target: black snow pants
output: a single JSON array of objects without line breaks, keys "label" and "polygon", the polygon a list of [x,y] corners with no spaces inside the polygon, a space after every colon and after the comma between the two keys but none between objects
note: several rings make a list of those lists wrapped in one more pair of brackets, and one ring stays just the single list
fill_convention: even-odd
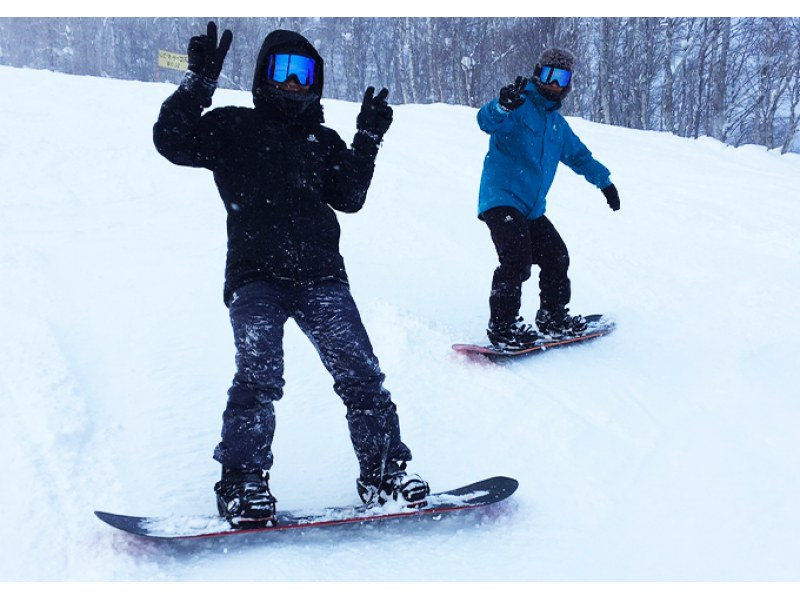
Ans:
[{"label": "black snow pants", "polygon": [[361,477],[368,478],[378,476],[388,461],[407,461],[411,459],[410,450],[401,442],[398,417],[389,392],[383,386],[384,377],[348,286],[340,281],[329,280],[315,283],[253,282],[235,291],[229,306],[236,347],[236,373],[228,393],[227,405],[223,415],[222,437],[213,457],[225,466],[244,469],[270,469],[273,463],[272,444],[275,428],[274,402],[282,398],[284,382],[283,332],[286,321],[292,317],[318,351],[324,365],[334,379],[334,389],[344,402],[351,439],[360,467]]},{"label": "black snow pants", "polygon": [[499,265],[494,272],[490,298],[490,321],[493,326],[501,326],[515,321],[519,314],[523,283],[530,278],[532,264],[540,267],[539,283],[541,308],[553,311],[565,307],[569,302],[571,294],[570,280],[567,275],[569,264],[568,250],[563,240],[551,222],[544,216],[528,221],[522,213],[512,207],[496,207],[481,214],[488,227],[499,258]]}]

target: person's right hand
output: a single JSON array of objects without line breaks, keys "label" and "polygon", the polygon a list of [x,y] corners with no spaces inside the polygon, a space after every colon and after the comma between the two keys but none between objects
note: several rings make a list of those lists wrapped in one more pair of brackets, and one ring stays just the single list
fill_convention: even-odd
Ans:
[{"label": "person's right hand", "polygon": [[525,102],[525,98],[521,96],[521,94],[527,84],[527,79],[520,76],[518,76],[513,84],[503,87],[500,91],[499,103],[502,108],[508,111],[514,110],[520,107]]},{"label": "person's right hand", "polygon": [[212,81],[216,81],[220,75],[225,57],[230,47],[233,36],[232,31],[225,29],[218,44],[217,27],[216,22],[210,21],[207,26],[207,31],[206,35],[195,36],[190,39],[188,50],[188,70],[193,72]]}]

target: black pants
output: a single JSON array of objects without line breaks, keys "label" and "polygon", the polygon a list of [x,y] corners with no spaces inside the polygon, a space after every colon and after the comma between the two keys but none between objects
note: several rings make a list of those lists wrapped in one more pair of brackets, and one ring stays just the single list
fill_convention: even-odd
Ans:
[{"label": "black pants", "polygon": [[214,453],[215,459],[227,467],[247,469],[270,469],[273,463],[272,443],[275,430],[275,402],[282,397],[284,382],[283,332],[286,321],[291,317],[311,341],[334,380],[334,389],[344,402],[351,439],[359,462],[362,477],[375,477],[389,461],[407,461],[412,458],[409,449],[401,442],[398,417],[389,392],[383,386],[384,377],[348,286],[340,281],[326,281],[306,285],[260,282],[251,283],[237,290],[229,307],[236,348],[236,373],[229,391],[227,406],[223,415],[222,438]]},{"label": "black pants", "polygon": [[485,212],[482,216],[488,227],[499,258],[499,265],[494,273],[489,304],[492,325],[501,325],[513,322],[519,314],[521,304],[522,284],[530,278],[532,265],[539,265],[540,307],[551,311],[565,307],[569,302],[571,295],[570,281],[567,275],[569,264],[568,250],[563,240],[551,222],[544,216],[534,220],[528,220],[516,209],[509,207],[498,207]]}]

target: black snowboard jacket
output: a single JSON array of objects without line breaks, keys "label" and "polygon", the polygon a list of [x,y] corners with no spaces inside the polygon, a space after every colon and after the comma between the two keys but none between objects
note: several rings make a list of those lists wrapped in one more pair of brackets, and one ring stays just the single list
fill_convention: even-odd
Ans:
[{"label": "black snowboard jacket", "polygon": [[[334,210],[356,213],[363,206],[372,177],[378,141],[363,132],[357,132],[352,147],[348,148],[335,131],[324,126],[320,101],[322,90],[322,60],[307,40],[295,32],[277,31],[266,37],[257,62],[253,86],[255,108],[223,107],[203,112],[210,105],[215,83],[189,72],[179,87],[163,104],[154,129],[154,142],[158,152],[175,164],[211,170],[227,212],[228,243],[224,291],[224,304],[229,305],[235,290],[250,282],[270,280],[304,283],[327,279],[347,280],[344,262],[339,250],[340,227]],[[318,59],[318,70],[310,103],[302,109],[266,84],[265,63],[269,50],[278,46],[290,46]]]}]

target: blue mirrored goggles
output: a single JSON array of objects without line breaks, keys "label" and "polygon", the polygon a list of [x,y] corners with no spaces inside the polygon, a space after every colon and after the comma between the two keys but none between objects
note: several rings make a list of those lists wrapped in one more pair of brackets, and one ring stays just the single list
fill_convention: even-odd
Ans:
[{"label": "blue mirrored goggles", "polygon": [[572,73],[569,70],[551,66],[542,66],[539,77],[542,84],[546,85],[553,82],[557,83],[560,87],[564,88],[568,86],[571,80]]},{"label": "blue mirrored goggles", "polygon": [[280,83],[285,83],[290,77],[294,76],[299,84],[304,86],[313,85],[316,62],[313,58],[305,56],[293,54],[272,54],[269,58],[267,69],[267,76],[268,80]]}]

